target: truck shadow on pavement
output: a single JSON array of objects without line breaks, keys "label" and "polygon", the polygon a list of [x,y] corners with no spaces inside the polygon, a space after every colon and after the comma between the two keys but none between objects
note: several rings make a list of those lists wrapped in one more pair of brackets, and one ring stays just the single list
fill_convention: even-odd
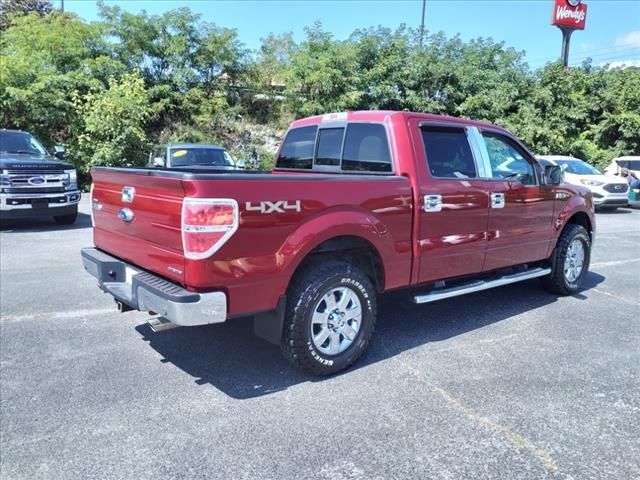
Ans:
[{"label": "truck shadow on pavement", "polygon": [[[210,384],[232,398],[249,399],[277,392],[302,382],[322,382],[326,377],[313,377],[297,370],[285,360],[277,346],[270,344],[254,335],[252,318],[232,320],[226,324],[174,329],[155,334],[146,323],[135,327],[144,340],[163,357],[162,362],[171,363],[195,379],[198,385]],[[454,337],[556,302],[558,297],[541,289],[535,280],[512,285],[420,306],[409,303],[407,293],[386,295],[381,298],[377,325],[373,340],[362,358],[350,369],[337,375],[348,375],[357,370],[387,359],[412,348],[432,342],[441,342]],[[591,271],[585,281],[585,290],[573,298],[587,299],[583,294],[603,281],[604,277]]]},{"label": "truck shadow on pavement", "polygon": [[78,229],[91,228],[91,217],[90,215],[79,212],[76,221],[70,225],[61,225],[56,223],[52,217],[46,217],[30,218],[5,220],[5,219],[0,220],[0,231],[9,233],[16,232],[43,232],[63,230],[74,230]]}]

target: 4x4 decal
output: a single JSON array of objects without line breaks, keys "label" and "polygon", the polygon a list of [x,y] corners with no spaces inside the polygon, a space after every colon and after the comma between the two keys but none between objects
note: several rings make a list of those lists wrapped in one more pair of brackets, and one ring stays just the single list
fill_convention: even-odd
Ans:
[{"label": "4x4 decal", "polygon": [[269,201],[263,201],[254,205],[252,202],[246,202],[245,207],[246,211],[257,211],[263,214],[278,213],[285,213],[287,210],[299,212],[301,211],[301,204],[300,200],[292,202],[282,200],[273,202]]}]

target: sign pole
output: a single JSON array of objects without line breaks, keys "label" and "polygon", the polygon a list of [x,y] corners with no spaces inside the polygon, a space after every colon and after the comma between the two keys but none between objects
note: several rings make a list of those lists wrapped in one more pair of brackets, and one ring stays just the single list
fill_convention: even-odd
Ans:
[{"label": "sign pole", "polygon": [[575,29],[566,28],[564,27],[560,27],[562,34],[562,44],[561,57],[564,68],[568,67],[569,52],[571,35]]},{"label": "sign pole", "polygon": [[580,0],[554,0],[551,23],[559,28],[562,33],[562,39],[561,60],[564,67],[568,68],[569,53],[570,45],[570,39],[573,31],[585,29],[587,10],[587,5]]}]

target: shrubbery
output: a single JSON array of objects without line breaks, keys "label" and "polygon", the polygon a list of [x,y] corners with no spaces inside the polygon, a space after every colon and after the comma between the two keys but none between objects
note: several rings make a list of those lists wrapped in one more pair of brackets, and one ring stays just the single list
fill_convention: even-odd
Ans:
[{"label": "shrubbery", "polygon": [[74,15],[39,8],[28,14],[2,13],[0,48],[0,127],[30,130],[50,146],[60,144],[67,146],[70,157],[84,175],[92,165],[139,165],[146,161],[150,147],[160,141],[221,142],[236,155],[247,159],[256,154],[263,169],[271,166],[276,134],[281,133],[292,118],[320,113],[358,109],[384,109],[424,111],[491,121],[510,128],[538,153],[573,154],[600,166],[619,154],[640,154],[640,69],[595,68],[588,63],[568,71],[554,63],[533,72],[524,61],[523,53],[486,38],[467,42],[440,33],[428,36],[422,49],[417,42],[417,32],[404,26],[394,30],[381,27],[355,31],[347,40],[337,40],[317,23],[307,29],[305,40],[296,44],[290,34],[269,35],[255,53],[244,48],[235,30],[218,27],[184,8],[158,15],[130,14],[117,7],[101,6],[101,22],[86,22]]}]

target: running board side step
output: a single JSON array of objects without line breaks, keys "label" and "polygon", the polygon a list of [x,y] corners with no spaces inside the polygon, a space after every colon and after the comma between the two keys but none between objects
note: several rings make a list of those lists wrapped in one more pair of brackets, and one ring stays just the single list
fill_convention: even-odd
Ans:
[{"label": "running board side step", "polygon": [[536,268],[530,270],[510,275],[503,276],[492,280],[483,280],[470,283],[447,289],[435,290],[422,295],[418,295],[414,297],[414,303],[419,304],[428,303],[444,299],[506,285],[544,276],[551,273],[551,268]]}]

